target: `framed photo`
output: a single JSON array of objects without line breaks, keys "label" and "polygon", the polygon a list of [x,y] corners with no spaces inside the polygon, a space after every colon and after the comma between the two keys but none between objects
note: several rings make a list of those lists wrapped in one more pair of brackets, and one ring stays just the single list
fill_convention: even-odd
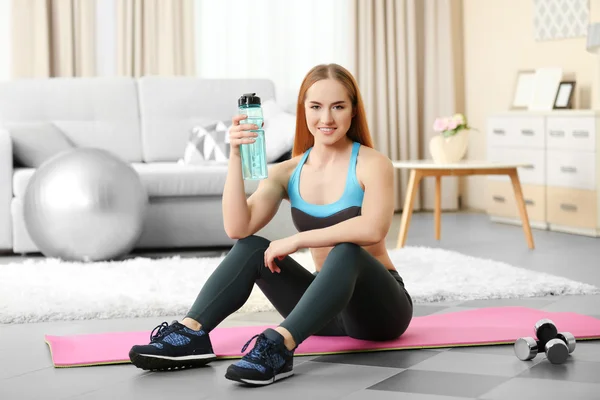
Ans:
[{"label": "framed photo", "polygon": [[563,78],[563,72],[561,67],[542,67],[536,69],[534,88],[532,96],[529,105],[529,110],[544,111],[549,111],[553,109],[554,103],[559,86]]},{"label": "framed photo", "polygon": [[568,109],[572,108],[572,100],[575,87],[575,81],[564,81],[559,84],[554,103],[554,109]]},{"label": "framed photo", "polygon": [[510,108],[514,110],[528,109],[532,97],[534,93],[536,70],[532,69],[533,70],[521,70],[517,72],[517,76],[512,103]]}]

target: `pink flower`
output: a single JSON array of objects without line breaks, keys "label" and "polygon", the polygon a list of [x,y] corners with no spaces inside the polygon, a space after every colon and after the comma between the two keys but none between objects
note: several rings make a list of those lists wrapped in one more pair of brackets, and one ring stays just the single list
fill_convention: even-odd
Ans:
[{"label": "pink flower", "polygon": [[434,122],[433,127],[434,131],[438,132],[442,132],[446,130],[448,126],[448,119],[446,118],[436,118]]},{"label": "pink flower", "polygon": [[454,118],[452,118],[448,120],[447,128],[448,130],[452,130],[456,128],[459,124]]}]

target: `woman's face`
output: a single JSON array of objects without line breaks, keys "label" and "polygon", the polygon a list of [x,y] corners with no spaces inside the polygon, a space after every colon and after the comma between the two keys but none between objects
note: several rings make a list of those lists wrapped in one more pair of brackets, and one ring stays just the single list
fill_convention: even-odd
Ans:
[{"label": "woman's face", "polygon": [[331,144],[335,143],[342,138],[344,138],[351,125],[353,114],[351,102],[345,87],[340,83],[333,79],[326,79],[315,82],[307,91],[305,102],[305,106],[306,120],[309,130],[314,137],[316,143]]}]

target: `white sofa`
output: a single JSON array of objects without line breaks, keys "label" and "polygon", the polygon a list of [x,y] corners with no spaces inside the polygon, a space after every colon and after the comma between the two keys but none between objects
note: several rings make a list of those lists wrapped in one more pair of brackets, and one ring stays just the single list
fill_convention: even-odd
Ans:
[{"label": "white sofa", "polygon": [[[229,246],[235,242],[224,233],[221,207],[222,193],[227,171],[227,165],[199,166],[187,166],[176,163],[182,157],[191,129],[200,123],[211,120],[228,122],[237,111],[237,99],[242,93],[255,92],[264,100],[275,97],[274,85],[270,80],[206,79],[183,77],[99,78],[59,78],[5,81],[0,83],[0,252],[30,253],[39,251],[30,237],[24,224],[22,199],[28,182],[36,169],[14,166],[11,131],[20,125],[52,122],[76,147],[95,147],[108,150],[130,163],[138,172],[148,192],[150,202],[142,236],[136,245],[137,249],[191,248]],[[287,236],[296,232],[291,221],[289,204],[284,201],[277,215],[259,234],[274,239]],[[257,188],[256,182],[246,182],[246,191],[249,195]],[[40,137],[40,146],[44,146],[44,138]]]}]

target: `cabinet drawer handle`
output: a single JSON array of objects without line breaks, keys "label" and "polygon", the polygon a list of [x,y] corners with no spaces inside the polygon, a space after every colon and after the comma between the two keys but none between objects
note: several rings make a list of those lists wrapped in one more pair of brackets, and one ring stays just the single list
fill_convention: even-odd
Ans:
[{"label": "cabinet drawer handle", "polygon": [[521,130],[521,133],[524,135],[528,136],[532,136],[534,135],[534,131],[533,130],[529,130],[523,129],[525,130]]},{"label": "cabinet drawer handle", "polygon": [[573,136],[576,137],[589,137],[589,133],[588,131],[576,130],[574,131],[573,132]]},{"label": "cabinet drawer handle", "polygon": [[493,200],[497,202],[505,202],[505,198],[503,196],[499,196],[495,195],[497,196],[493,196]]},{"label": "cabinet drawer handle", "polygon": [[557,137],[563,137],[565,135],[564,131],[552,130],[548,133],[550,133],[550,136]]},{"label": "cabinet drawer handle", "polygon": [[561,202],[560,207],[561,209],[565,211],[577,211],[577,206],[572,204],[562,203]]},{"label": "cabinet drawer handle", "polygon": [[525,204],[527,205],[531,205],[532,207],[535,203],[534,201],[529,199],[525,199]]},{"label": "cabinet drawer handle", "polygon": [[576,173],[577,169],[574,167],[573,167],[564,166],[560,168],[561,172],[570,173]]},{"label": "cabinet drawer handle", "polygon": [[505,135],[505,131],[502,129],[494,129],[493,132],[494,134],[499,135]]},{"label": "cabinet drawer handle", "polygon": [[533,165],[529,165],[525,166],[521,167],[521,168],[531,170],[532,170],[536,167]]}]

